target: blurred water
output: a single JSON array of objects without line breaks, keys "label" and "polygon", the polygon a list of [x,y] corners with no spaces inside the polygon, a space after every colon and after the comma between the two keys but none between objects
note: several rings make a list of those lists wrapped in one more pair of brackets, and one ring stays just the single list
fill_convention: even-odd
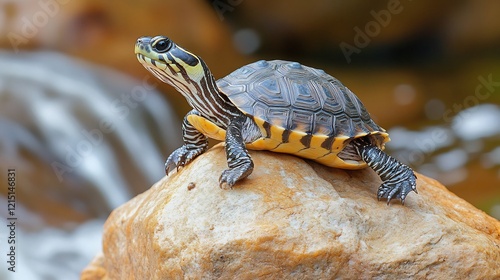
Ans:
[{"label": "blurred water", "polygon": [[[12,280],[59,279],[78,279],[80,272],[101,249],[102,237],[102,229],[104,220],[97,219],[88,221],[76,227],[72,230],[64,230],[52,227],[47,227],[39,231],[34,232],[30,232],[22,230],[18,232],[17,239],[20,241],[17,247],[17,267],[15,273],[5,273],[5,275],[0,275],[0,279]],[[7,269],[2,269],[3,273]]]},{"label": "blurred water", "polygon": [[[426,126],[417,131],[401,127],[395,127],[389,130],[392,141],[389,147],[399,153],[402,160],[407,163],[419,166],[431,160],[442,170],[449,169],[454,169],[465,164],[468,160],[469,155],[480,153],[486,155],[489,151],[484,147],[487,141],[497,141],[500,137],[500,107],[493,104],[484,104],[465,110],[454,117],[451,125],[444,124],[435,126]],[[448,150],[448,151],[440,153],[435,152]],[[453,149],[456,145],[459,149]],[[497,155],[494,152],[491,156]],[[496,162],[496,158],[492,161]]]},{"label": "blurred water", "polygon": [[[167,102],[156,90],[156,81],[147,74],[139,81],[113,71],[92,65],[52,52],[19,53],[0,52],[0,168],[0,181],[7,182],[5,170],[13,167],[17,172],[16,205],[17,273],[1,275],[7,270],[4,260],[0,274],[0,279],[77,279],[81,271],[100,250],[103,222],[112,210],[147,188],[164,176],[163,163],[167,154],[180,145],[180,123]],[[0,190],[0,216],[6,219],[7,215],[6,187]],[[7,231],[4,225],[0,230],[0,240],[7,240]]]},{"label": "blurred water", "polygon": [[456,135],[461,139],[465,141],[471,141],[489,138],[500,135],[500,107],[493,104],[484,104],[469,108],[460,112],[453,120],[452,127]]},{"label": "blurred water", "polygon": [[[466,109],[454,116],[450,123],[423,127],[419,130],[412,130],[401,127],[396,127],[389,130],[392,139],[387,149],[399,159],[415,168],[418,172],[438,180],[453,191],[456,184],[467,184],[467,192],[471,193],[485,191],[491,192],[494,196],[490,197],[492,205],[488,205],[483,210],[500,220],[499,207],[500,203],[500,106],[486,103]],[[469,197],[467,194],[462,197]]]}]

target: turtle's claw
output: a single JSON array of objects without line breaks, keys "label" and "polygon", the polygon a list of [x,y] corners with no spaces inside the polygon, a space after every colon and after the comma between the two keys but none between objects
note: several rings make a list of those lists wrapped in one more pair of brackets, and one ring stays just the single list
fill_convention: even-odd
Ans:
[{"label": "turtle's claw", "polygon": [[203,153],[206,149],[205,147],[201,147],[192,149],[193,148],[188,148],[184,145],[174,151],[167,159],[165,163],[165,171],[167,176],[173,169],[179,170],[179,168],[184,166],[191,162],[195,158],[199,155]]},{"label": "turtle's claw", "polygon": [[244,178],[245,178],[252,173],[253,169],[253,162],[249,161],[236,167],[224,170],[221,175],[219,179],[219,184],[220,188],[225,189],[232,189],[232,188],[236,182]]},{"label": "turtle's claw", "polygon": [[389,205],[391,200],[395,198],[396,199],[400,199],[403,206],[406,196],[412,191],[418,193],[416,189],[416,177],[413,173],[407,180],[395,183],[391,183],[390,181],[384,183],[379,187],[378,191],[377,196],[379,200],[382,198],[387,198],[387,204]]}]

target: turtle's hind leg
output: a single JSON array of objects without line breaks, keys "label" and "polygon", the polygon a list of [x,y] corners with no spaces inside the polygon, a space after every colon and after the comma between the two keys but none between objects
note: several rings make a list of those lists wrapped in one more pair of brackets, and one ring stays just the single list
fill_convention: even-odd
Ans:
[{"label": "turtle's hind leg", "polygon": [[392,198],[400,199],[403,204],[405,199],[409,192],[414,191],[417,193],[416,186],[416,176],[411,168],[385,153],[380,149],[370,143],[367,139],[359,138],[352,142],[361,158],[378,174],[383,182],[378,191],[378,199],[383,198],[387,198],[387,203],[389,204]]}]

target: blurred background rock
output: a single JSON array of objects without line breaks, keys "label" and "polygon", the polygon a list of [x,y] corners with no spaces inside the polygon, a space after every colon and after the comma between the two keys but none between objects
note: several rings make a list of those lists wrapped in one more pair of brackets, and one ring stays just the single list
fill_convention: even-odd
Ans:
[{"label": "blurred background rock", "polygon": [[[99,249],[101,225],[113,208],[146,189],[163,176],[162,160],[181,143],[180,120],[188,110],[186,102],[170,87],[157,81],[136,61],[133,46],[138,36],[164,34],[204,58],[216,77],[221,77],[243,65],[261,59],[286,59],[323,69],[338,78],[359,96],[376,121],[390,132],[392,140],[386,149],[419,171],[439,180],[455,193],[499,220],[500,212],[500,3],[494,0],[438,1],[422,0],[346,1],[334,0],[302,1],[224,0],[186,1],[125,1],[117,2],[69,0],[0,1],[0,120],[0,181],[6,182],[6,169],[17,169],[18,272],[6,274],[6,266],[0,270],[1,279],[74,279]],[[1,187],[0,216],[7,217],[6,187]],[[115,125],[107,131],[102,122]],[[7,232],[1,229],[0,234],[6,238]]]}]

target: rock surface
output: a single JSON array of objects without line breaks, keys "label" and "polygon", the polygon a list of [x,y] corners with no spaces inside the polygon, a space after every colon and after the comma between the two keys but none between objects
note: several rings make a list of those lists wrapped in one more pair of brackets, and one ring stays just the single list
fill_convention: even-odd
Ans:
[{"label": "rock surface", "polygon": [[81,274],[81,279],[84,280],[94,280],[105,279],[109,279],[105,268],[104,267],[104,258],[102,253],[101,253],[97,255]]},{"label": "rock surface", "polygon": [[389,206],[376,199],[375,193],[381,181],[372,170],[349,171],[330,168],[292,156],[267,152],[250,151],[255,163],[254,173],[232,190],[220,190],[217,182],[219,175],[226,166],[224,149],[219,144],[178,172],[165,178],[112,213],[105,225],[102,252],[82,274],[82,279],[360,279],[500,279],[500,223],[453,194],[437,182],[418,173],[418,194],[411,193],[403,206],[396,202]]}]

